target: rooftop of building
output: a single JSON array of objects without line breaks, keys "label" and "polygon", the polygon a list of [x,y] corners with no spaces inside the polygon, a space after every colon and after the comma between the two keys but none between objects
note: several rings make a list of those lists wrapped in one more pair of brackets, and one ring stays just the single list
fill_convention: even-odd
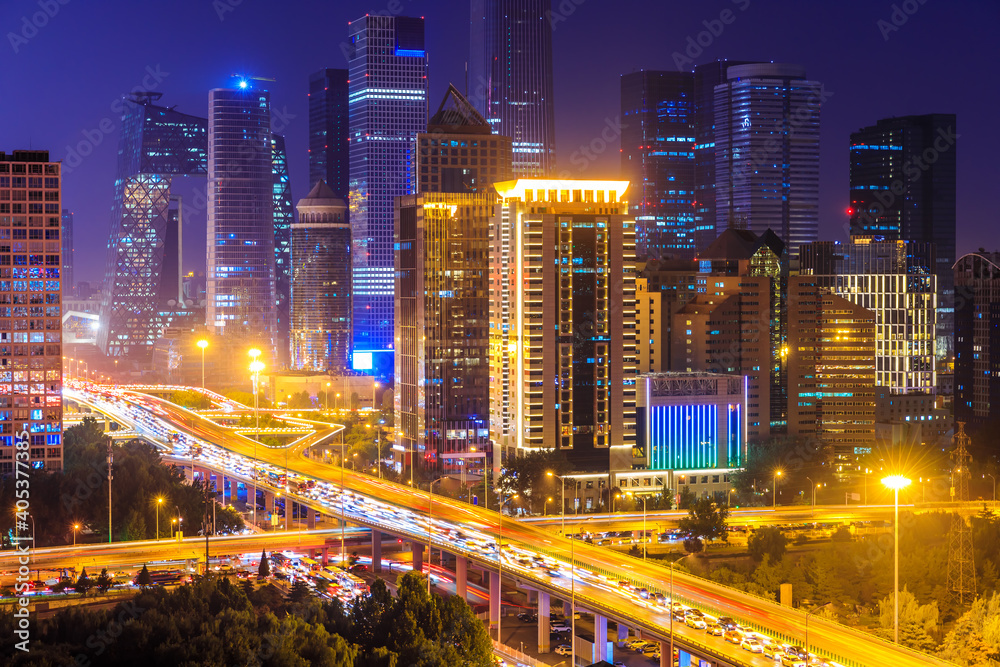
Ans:
[{"label": "rooftop of building", "polygon": [[447,91],[437,111],[431,118],[428,124],[428,132],[436,132],[470,134],[492,134],[492,129],[488,122],[460,92],[450,83]]},{"label": "rooftop of building", "polygon": [[49,162],[49,151],[45,150],[15,150],[11,153],[0,152],[0,162],[30,162],[34,163],[43,162]]}]

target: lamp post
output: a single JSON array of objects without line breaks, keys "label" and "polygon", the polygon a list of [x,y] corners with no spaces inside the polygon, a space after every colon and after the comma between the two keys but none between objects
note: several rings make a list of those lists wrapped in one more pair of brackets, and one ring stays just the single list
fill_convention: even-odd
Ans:
[{"label": "lamp post", "polygon": [[643,560],[646,560],[646,500],[647,500],[646,496],[642,496],[629,492],[628,495],[642,501],[643,509],[643,524],[642,533],[643,555]]},{"label": "lamp post", "polygon": [[547,518],[547,505],[554,500],[553,499],[552,497],[547,497],[544,502],[543,505],[543,516]]},{"label": "lamp post", "polygon": [[561,503],[562,507],[561,518],[561,530],[564,536],[565,534],[565,477],[554,473],[550,471],[547,471],[546,475],[560,480],[561,488]]},{"label": "lamp post", "polygon": [[805,646],[806,652],[808,655],[810,646],[809,639],[809,633],[808,626],[809,616],[830,605],[832,603],[828,602],[818,606],[813,609],[807,611],[805,615]]},{"label": "lamp post", "polygon": [[985,474],[985,477],[990,477],[993,482],[993,500],[994,506],[996,503],[996,478],[994,475],[990,474]]},{"label": "lamp post", "polygon": [[777,487],[778,478],[784,473],[780,470],[776,470],[774,474],[773,497],[773,509],[777,510],[776,509]]},{"label": "lamp post", "polygon": [[[498,589],[498,594],[500,597],[499,605],[501,614],[498,614],[497,633],[497,641],[502,644],[501,633],[502,609],[502,521],[503,509],[506,503],[518,498],[518,494],[513,494],[505,500],[501,497],[498,510],[498,514],[499,518],[498,523],[498,576],[499,582]],[[571,664],[576,664],[574,660]]]},{"label": "lamp post", "polygon": [[[428,543],[427,566],[427,591],[429,596],[431,592],[430,573],[432,561],[432,543],[433,537],[432,533],[433,511],[433,499],[432,488],[435,483],[441,482],[444,478],[443,477],[438,479],[430,481],[428,485]],[[442,559],[443,561],[443,552]]]},{"label": "lamp post", "polygon": [[199,339],[196,344],[201,350],[201,387],[204,391],[205,387],[205,351],[209,343],[207,339]]},{"label": "lamp post", "polygon": [[894,491],[894,643],[899,644],[899,525],[899,490],[908,486],[912,481],[901,475],[892,475],[881,480],[886,487]]},{"label": "lamp post", "polygon": [[77,532],[79,529],[79,524],[74,524],[73,527],[73,546],[75,547],[77,544]]},{"label": "lamp post", "polygon": [[158,496],[157,500],[156,511],[156,540],[158,541],[159,537],[158,524],[158,519],[159,511],[160,507],[164,501],[164,498]]},{"label": "lamp post", "polygon": [[380,385],[378,382],[374,382],[373,385],[373,411],[377,409],[376,407],[377,391]]},{"label": "lamp post", "polygon": [[254,492],[253,499],[253,522],[256,527],[257,467],[257,445],[259,438],[259,374],[264,368],[264,364],[258,359],[262,353],[258,348],[250,349],[248,353],[252,360],[249,368],[252,374],[254,398],[255,429],[253,465]]}]

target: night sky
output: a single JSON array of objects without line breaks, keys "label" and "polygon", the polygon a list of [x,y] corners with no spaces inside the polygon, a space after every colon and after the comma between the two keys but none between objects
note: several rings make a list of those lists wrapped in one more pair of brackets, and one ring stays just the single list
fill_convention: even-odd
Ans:
[{"label": "night sky", "polygon": [[[692,60],[694,65],[720,58],[798,62],[832,94],[822,110],[820,239],[845,238],[849,133],[882,117],[937,112],[958,115],[958,252],[1000,248],[997,206],[1000,142],[996,127],[1000,98],[997,76],[1000,5],[996,0],[847,0],[836,2],[805,0],[703,0],[696,2],[637,0],[554,0],[555,103],[558,165],[578,178],[618,177],[618,145],[611,145],[581,172],[579,151],[616,123],[619,112],[619,75],[638,69],[676,69],[675,57],[710,24],[719,32]],[[468,0],[293,1],[225,0],[0,0],[0,150],[49,149],[53,160],[66,159],[68,146],[101,142],[63,181],[64,206],[76,212],[77,280],[101,281],[105,260],[120,118],[111,108],[118,97],[146,81],[165,94],[160,103],[202,117],[207,115],[207,90],[232,85],[234,72],[269,78],[273,109],[286,115],[289,158],[294,200],[307,194],[308,74],[323,67],[347,67],[341,48],[349,21],[365,14],[402,9],[402,14],[426,16],[432,114],[450,81],[463,90],[469,19]],[[204,269],[204,215],[185,217],[186,270]],[[732,12],[731,24],[714,23],[727,8]],[[25,28],[23,17],[34,16],[42,28]],[[181,194],[199,183],[180,186]],[[48,5],[51,18],[39,14]]]}]

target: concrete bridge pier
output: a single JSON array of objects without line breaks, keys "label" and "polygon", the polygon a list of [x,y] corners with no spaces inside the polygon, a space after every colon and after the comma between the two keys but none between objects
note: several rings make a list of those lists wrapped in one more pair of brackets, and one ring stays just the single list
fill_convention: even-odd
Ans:
[{"label": "concrete bridge pier", "polygon": [[671,649],[670,642],[664,641],[660,641],[660,659],[659,663],[660,667],[673,667],[672,662]]},{"label": "concrete bridge pier", "polygon": [[603,660],[609,662],[613,662],[613,656],[612,651],[608,650],[608,621],[607,617],[595,613],[594,618],[595,625],[592,663],[597,663]]},{"label": "concrete bridge pier", "polygon": [[468,562],[467,558],[460,556],[456,556],[456,565],[455,569],[456,573],[456,595],[460,597],[463,601],[467,599],[467,578]]},{"label": "concrete bridge pier", "polygon": [[538,602],[537,613],[538,619],[537,623],[538,641],[538,653],[547,653],[551,650],[550,641],[550,597],[548,593],[540,591],[537,594]]},{"label": "concrete bridge pier", "polygon": [[629,636],[629,627],[621,623],[617,623],[617,640],[619,643],[627,640]]},{"label": "concrete bridge pier", "polygon": [[372,568],[373,572],[381,574],[382,568],[382,559],[381,554],[382,540],[383,536],[381,532],[373,529],[371,533]]},{"label": "concrete bridge pier", "polygon": [[489,572],[489,599],[490,627],[496,626],[499,622],[501,610],[501,597],[502,593],[501,586],[501,581],[499,572]]},{"label": "concrete bridge pier", "polygon": [[424,572],[423,561],[424,549],[424,545],[415,541],[411,541],[412,563],[412,569],[416,572]]}]

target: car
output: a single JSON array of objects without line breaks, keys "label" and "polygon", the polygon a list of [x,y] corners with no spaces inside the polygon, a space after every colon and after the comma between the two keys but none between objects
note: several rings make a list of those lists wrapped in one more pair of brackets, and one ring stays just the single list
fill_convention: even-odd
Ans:
[{"label": "car", "polygon": [[725,631],[723,635],[724,641],[735,644],[741,644],[743,640],[743,635],[740,631],[730,629]]},{"label": "car", "polygon": [[633,646],[633,650],[639,653],[644,653],[647,648],[651,649],[655,646],[659,645],[644,639],[642,642]]},{"label": "car", "polygon": [[625,641],[622,646],[624,649],[634,650],[638,647],[646,644],[646,640],[638,638],[632,638]]},{"label": "car", "polygon": [[531,612],[522,612],[517,615],[517,618],[523,622],[533,622],[537,621],[537,615]]},{"label": "car", "polygon": [[646,656],[651,658],[654,654],[659,655],[660,651],[659,643],[652,643],[652,642],[643,647],[641,653]]},{"label": "car", "polygon": [[779,660],[782,667],[807,667],[806,653],[800,646],[790,646],[785,648]]},{"label": "car", "polygon": [[675,610],[671,614],[674,621],[681,623],[686,623],[687,615],[682,612]]},{"label": "car", "polygon": [[555,648],[555,654],[563,656],[570,656],[572,652],[570,645],[566,644],[562,644]]},{"label": "car", "polygon": [[772,642],[773,643],[763,643],[763,651],[762,653],[764,657],[770,658],[776,661],[780,659],[784,653],[782,646],[780,644]]},{"label": "car", "polygon": [[740,645],[742,649],[752,653],[763,653],[763,646],[756,638],[748,637],[742,640]]},{"label": "car", "polygon": [[690,608],[685,611],[686,616],[687,615],[695,616],[700,618],[704,617],[704,613],[698,609]]},{"label": "car", "polygon": [[693,615],[687,615],[684,622],[689,627],[696,629],[703,630],[707,628],[707,624],[703,618]]},{"label": "car", "polygon": [[550,623],[550,632],[567,632],[571,631],[571,626],[564,621],[558,621]]},{"label": "car", "polygon": [[659,592],[653,593],[653,597],[656,603],[660,604],[664,604],[666,599],[664,594]]},{"label": "car", "polygon": [[727,617],[719,617],[716,622],[726,630],[735,630],[739,631],[742,630],[741,626],[735,622],[733,618]]},{"label": "car", "polygon": [[722,636],[726,630],[722,626],[717,623],[708,624],[706,629],[709,635],[716,636]]},{"label": "car", "polygon": [[648,599],[650,595],[648,589],[644,588],[640,588],[637,592],[640,598],[644,599]]}]

